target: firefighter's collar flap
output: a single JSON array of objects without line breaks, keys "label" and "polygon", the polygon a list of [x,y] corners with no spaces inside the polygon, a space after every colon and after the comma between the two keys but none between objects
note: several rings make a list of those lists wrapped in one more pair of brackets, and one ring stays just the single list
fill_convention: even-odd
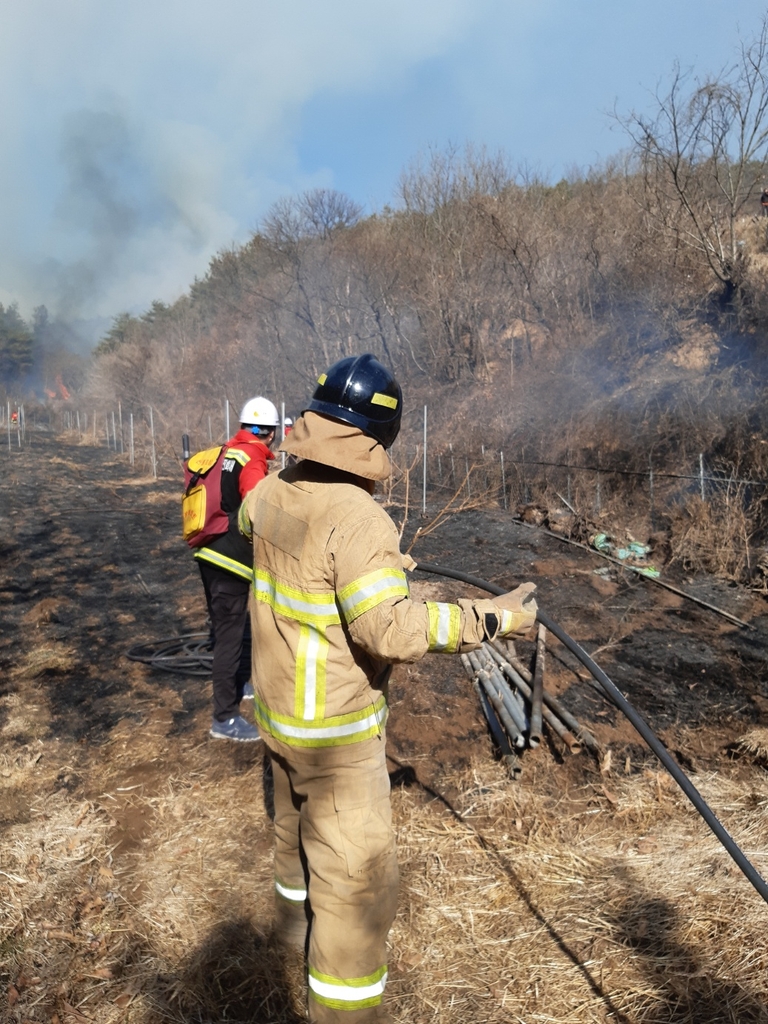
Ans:
[{"label": "firefighter's collar flap", "polygon": [[312,411],[308,411],[298,418],[291,432],[278,449],[302,459],[308,459],[346,472],[368,480],[384,480],[391,474],[391,466],[388,454],[381,444],[358,428]]}]

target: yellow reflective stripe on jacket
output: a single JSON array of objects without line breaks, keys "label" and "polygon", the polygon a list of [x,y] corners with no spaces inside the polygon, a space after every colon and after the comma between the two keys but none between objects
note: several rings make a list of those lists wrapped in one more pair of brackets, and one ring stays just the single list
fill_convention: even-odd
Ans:
[{"label": "yellow reflective stripe on jacket", "polygon": [[324,631],[306,623],[301,623],[299,641],[296,659],[294,712],[297,718],[307,721],[322,719],[325,711],[326,667],[329,644]]},{"label": "yellow reflective stripe on jacket", "polygon": [[375,1006],[381,1003],[388,976],[387,966],[383,965],[370,975],[363,977],[344,979],[321,973],[310,965],[308,969],[308,984],[310,996],[320,1003],[331,1008],[350,1011]]},{"label": "yellow reflective stripe on jacket", "polygon": [[225,453],[225,458],[232,458],[242,466],[244,466],[251,460],[251,456],[242,450],[234,448],[228,448]]},{"label": "yellow reflective stripe on jacket", "polygon": [[340,624],[341,619],[333,592],[315,593],[301,590],[277,582],[274,576],[263,569],[256,569],[253,578],[253,590],[255,600],[269,605],[274,612],[299,622],[314,626],[319,629],[335,624]]},{"label": "yellow reflective stripe on jacket", "polygon": [[238,513],[238,527],[241,534],[250,540],[252,537],[252,526],[245,501],[243,501],[240,506]]},{"label": "yellow reflective stripe on jacket", "polygon": [[433,602],[425,602],[428,611],[429,625],[428,651],[456,653],[460,647],[461,633],[461,610],[458,605]]},{"label": "yellow reflective stripe on jacket", "polygon": [[381,603],[393,597],[407,597],[409,592],[405,574],[402,570],[393,568],[384,568],[368,574],[342,588],[338,593],[338,598],[345,620],[349,622]]},{"label": "yellow reflective stripe on jacket", "polygon": [[297,903],[302,903],[307,899],[308,893],[306,887],[292,887],[285,884],[275,877],[275,889],[277,894],[282,898],[290,902]]},{"label": "yellow reflective stripe on jacket", "polygon": [[203,560],[225,570],[241,577],[249,582],[253,580],[253,569],[236,560],[215,551],[207,547],[201,547],[195,551],[194,556],[197,559]]},{"label": "yellow reflective stripe on jacket", "polygon": [[268,572],[256,568],[254,575],[253,592],[256,600],[268,605],[274,613],[282,615],[300,623],[299,640],[296,654],[295,673],[294,714],[296,722],[322,722],[325,713],[326,667],[329,645],[326,635],[327,627],[342,623],[334,592],[319,593],[306,591],[280,583]]},{"label": "yellow reflective stripe on jacket", "polygon": [[386,723],[388,709],[383,695],[373,704],[360,711],[313,721],[280,714],[269,709],[256,695],[254,702],[256,719],[260,727],[279,740],[291,746],[302,747],[319,747],[340,746],[362,741],[379,734]]}]

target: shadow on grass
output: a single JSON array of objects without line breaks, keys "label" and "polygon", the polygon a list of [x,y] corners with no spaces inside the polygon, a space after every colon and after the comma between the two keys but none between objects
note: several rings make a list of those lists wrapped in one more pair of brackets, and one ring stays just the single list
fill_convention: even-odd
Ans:
[{"label": "shadow on grass", "polygon": [[[634,891],[613,919],[621,941],[639,955],[639,962],[655,995],[644,1010],[636,1011],[636,1020],[645,1024],[764,1024],[768,1021],[768,1005],[745,986],[715,978],[716,965],[704,962],[693,947],[682,942],[679,936],[688,926],[672,903],[665,899]],[[636,882],[627,878],[627,889],[636,888]]]},{"label": "shadow on grass", "polygon": [[298,1007],[302,1004],[304,988],[303,956],[283,948],[257,931],[247,918],[219,924],[210,931],[172,974],[157,977],[153,986],[148,986],[145,992],[152,1005],[152,1020],[182,1024],[211,1024],[225,1020],[231,1024],[252,1024],[257,1021],[272,1024],[303,1024],[307,1018]]},{"label": "shadow on grass", "polygon": [[648,995],[642,1007],[633,1006],[631,1018],[619,1010],[620,994],[611,995],[557,925],[552,915],[537,904],[506,852],[502,852],[455,809],[443,793],[420,781],[415,770],[389,755],[389,760],[398,767],[390,775],[392,785],[421,789],[427,797],[438,802],[465,828],[473,832],[479,847],[496,862],[523,903],[603,1004],[610,1019],[621,1024],[768,1024],[768,1006],[763,998],[745,985],[716,978],[716,966],[703,960],[694,947],[680,940],[680,936],[687,928],[673,903],[646,893],[631,875],[616,869],[628,895],[619,912],[611,915],[615,940],[632,949],[637,956],[637,963],[648,979]]},{"label": "shadow on grass", "polygon": [[446,796],[434,788],[420,781],[413,767],[403,764],[390,754],[388,758],[398,768],[389,775],[392,785],[400,785],[407,788],[418,787],[431,799],[438,802],[465,828],[473,833],[480,848],[495,861],[520,899],[537,922],[548,934],[550,938],[581,975],[593,994],[600,999],[611,1020],[621,1024],[632,1024],[629,1018],[622,1014],[600,982],[583,962],[578,952],[568,944],[567,937],[560,932],[549,915],[537,905],[533,897],[506,854],[502,853],[465,818],[459,813]]}]

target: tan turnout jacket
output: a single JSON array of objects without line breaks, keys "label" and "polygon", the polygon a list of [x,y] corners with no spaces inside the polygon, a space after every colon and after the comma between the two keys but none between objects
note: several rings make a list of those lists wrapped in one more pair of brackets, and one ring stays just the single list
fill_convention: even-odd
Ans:
[{"label": "tan turnout jacket", "polygon": [[394,523],[370,495],[368,480],[388,475],[388,458],[383,449],[357,429],[307,412],[282,447],[304,460],[266,479],[244,500],[239,517],[241,531],[254,539],[254,576],[251,612],[254,638],[252,675],[257,723],[264,735],[293,748],[343,747],[366,740],[382,732],[387,716],[387,682],[391,663],[416,661],[429,651],[454,652],[476,648],[487,635],[487,615],[501,624],[505,614],[487,600],[447,603],[411,601]]}]

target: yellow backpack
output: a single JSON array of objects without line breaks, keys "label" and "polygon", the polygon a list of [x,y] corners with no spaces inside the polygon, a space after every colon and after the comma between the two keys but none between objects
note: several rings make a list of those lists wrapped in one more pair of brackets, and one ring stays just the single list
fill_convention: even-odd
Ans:
[{"label": "yellow backpack", "polygon": [[182,495],[182,534],[191,548],[199,547],[227,531],[229,526],[229,517],[221,508],[221,482],[222,456],[225,446],[221,445],[198,452],[188,460],[185,466],[185,490]]}]

